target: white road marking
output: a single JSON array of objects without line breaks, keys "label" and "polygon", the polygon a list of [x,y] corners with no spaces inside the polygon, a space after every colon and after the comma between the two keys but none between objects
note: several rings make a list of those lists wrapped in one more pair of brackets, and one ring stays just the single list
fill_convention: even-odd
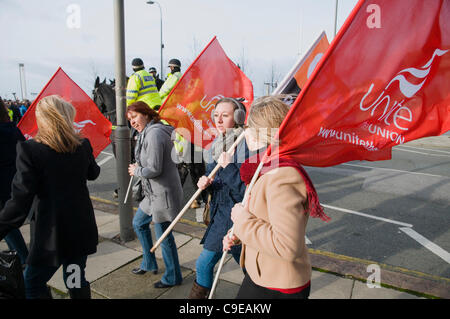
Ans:
[{"label": "white road marking", "polygon": [[114,156],[114,154],[108,152],[102,151],[101,153],[111,156]]},{"label": "white road marking", "polygon": [[400,148],[396,147],[398,148],[393,148],[393,150],[400,151],[408,152],[413,153],[425,155],[429,156],[442,157],[450,157],[447,155],[436,154],[426,153],[417,151],[409,150]]},{"label": "white road marking", "polygon": [[402,148],[410,148],[420,150],[435,152],[447,154],[449,154],[450,156],[450,152],[446,151],[432,149],[422,148],[415,147],[404,145],[399,146]]},{"label": "white road marking", "polygon": [[305,241],[307,245],[311,245],[312,243],[307,237],[305,234]]},{"label": "white road marking", "polygon": [[450,253],[443,249],[441,247],[430,241],[412,229],[407,227],[402,227],[404,228],[399,228],[399,229],[418,242],[426,248],[441,258],[445,261],[450,264]]},{"label": "white road marking", "polygon": [[375,169],[392,171],[397,172],[405,173],[409,174],[422,175],[436,177],[447,177],[445,176],[432,174],[416,172],[407,171],[394,169],[388,168],[374,167],[366,165],[349,164],[345,163],[344,164],[340,164],[340,165],[345,166],[351,166],[364,168]]},{"label": "white road marking", "polygon": [[406,227],[413,227],[413,225],[393,220],[380,217],[367,214],[347,209],[337,207],[329,205],[324,204],[320,204],[324,207],[343,212],[361,216],[374,219],[379,220],[390,223],[395,224]]},{"label": "white road marking", "polygon": [[101,161],[96,164],[100,166],[101,166],[108,161],[113,158],[115,157],[113,156],[109,156],[105,158],[101,160]]}]

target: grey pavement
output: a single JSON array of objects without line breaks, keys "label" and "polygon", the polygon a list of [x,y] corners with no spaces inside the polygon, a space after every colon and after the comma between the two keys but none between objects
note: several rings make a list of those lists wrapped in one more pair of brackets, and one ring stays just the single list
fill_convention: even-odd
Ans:
[{"label": "grey pavement", "polygon": [[[182,218],[173,230],[182,269],[183,283],[179,286],[161,289],[154,288],[153,284],[161,279],[165,267],[159,248],[156,252],[159,269],[158,274],[147,273],[140,276],[132,274],[131,270],[139,266],[142,258],[142,247],[137,239],[125,243],[121,242],[117,203],[92,196],[99,234],[99,242],[97,253],[88,257],[86,271],[87,280],[91,283],[92,297],[96,299],[186,299],[190,291],[195,275],[195,262],[201,251],[200,239],[207,227],[191,218]],[[310,299],[416,299],[439,298],[450,299],[450,279],[392,266],[309,248],[313,268]],[[236,295],[243,277],[241,269],[231,257],[227,255],[214,296],[215,299],[233,299]],[[450,131],[441,136],[421,139],[408,143],[408,145],[435,147],[450,146]],[[54,298],[63,299],[69,298],[67,290],[63,282],[61,268],[49,282]],[[24,225],[20,229],[28,245],[31,233],[28,225]],[[7,250],[6,242],[0,241],[0,250]],[[186,216],[197,216],[196,211],[189,210]],[[379,278],[379,286],[371,281]],[[151,227],[154,241],[153,227]]]},{"label": "grey pavement", "polygon": [[[164,271],[164,264],[159,248],[156,252],[159,269],[158,274],[147,273],[139,276],[131,273],[132,269],[139,266],[142,258],[142,248],[138,240],[122,243],[119,238],[119,217],[114,203],[99,202],[94,197],[93,201],[100,238],[97,253],[88,257],[86,269],[86,276],[91,285],[93,299],[186,299],[190,291],[195,275],[195,262],[201,251],[200,239],[205,229],[204,225],[183,218],[175,227],[173,232],[177,246],[182,271],[183,283],[179,286],[160,289],[152,287],[154,283],[160,279]],[[380,274],[381,286],[369,288],[370,284],[377,285],[371,279],[372,272],[367,272],[369,262],[309,249],[313,266],[310,299],[399,299],[450,298],[450,283],[443,278],[426,278],[425,274],[409,274],[381,265]],[[214,299],[234,299],[244,276],[240,268],[232,258],[227,256],[219,280]],[[49,282],[54,298],[65,299],[69,297],[62,278],[62,272],[60,268]],[[29,225],[23,225],[21,229],[27,244],[30,236]],[[0,249],[7,249],[3,240],[0,244]]]}]

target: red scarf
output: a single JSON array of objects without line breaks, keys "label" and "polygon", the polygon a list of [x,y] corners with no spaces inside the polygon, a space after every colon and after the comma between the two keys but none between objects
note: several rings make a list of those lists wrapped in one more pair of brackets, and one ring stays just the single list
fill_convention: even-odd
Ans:
[{"label": "red scarf", "polygon": [[[316,218],[318,217],[327,222],[331,219],[324,212],[322,207],[319,202],[318,196],[312,182],[307,173],[301,165],[292,159],[286,158],[279,158],[279,162],[277,166],[270,162],[264,164],[258,177],[277,167],[294,167],[302,177],[305,183],[307,192],[307,198],[308,202],[307,209],[311,217]],[[240,171],[241,179],[246,185],[250,184],[252,178],[262,158],[263,154],[259,153],[248,158],[241,166]]]}]

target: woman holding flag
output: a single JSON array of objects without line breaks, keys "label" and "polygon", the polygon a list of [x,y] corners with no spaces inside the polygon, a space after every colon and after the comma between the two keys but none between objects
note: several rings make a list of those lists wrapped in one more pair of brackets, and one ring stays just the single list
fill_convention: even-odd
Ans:
[{"label": "woman holding flag", "polygon": [[[212,116],[215,125],[219,133],[208,152],[205,153],[206,175],[201,177],[197,185],[202,190],[206,189],[211,193],[210,212],[210,222],[201,242],[203,249],[196,262],[196,278],[189,296],[190,299],[205,299],[212,286],[214,267],[222,255],[222,239],[232,224],[230,217],[231,209],[235,203],[242,201],[245,190],[245,185],[240,178],[239,171],[240,165],[248,156],[248,149],[244,140],[239,143],[233,156],[229,156],[226,152],[228,149],[243,132],[243,126],[246,114],[244,105],[233,98],[222,98],[216,104]],[[231,254],[239,264],[240,246],[231,248]],[[221,167],[213,179],[207,177],[218,163]]]},{"label": "woman holding flag", "polygon": [[[135,275],[143,275],[150,270],[156,275],[158,267],[155,254],[150,252],[153,245],[149,225],[153,222],[157,239],[162,235],[181,209],[183,192],[177,168],[172,158],[173,142],[171,138],[174,130],[172,126],[161,123],[159,113],[148,107],[145,102],[137,101],[128,106],[127,113],[131,126],[139,132],[135,152],[136,163],[130,165],[128,170],[131,176],[139,177],[142,182],[142,189],[145,196],[141,202],[133,220],[133,227],[143,248],[143,259],[140,267],[132,270]],[[162,242],[162,254],[166,269],[160,281],[154,284],[155,288],[164,288],[182,284],[182,277],[175,240],[171,232]]]},{"label": "woman holding flag", "polygon": [[[234,206],[231,213],[231,218],[234,224],[234,234],[231,239],[227,234],[223,239],[224,251],[231,249],[238,243],[242,243],[241,266],[246,269],[246,274],[237,296],[238,299],[291,298],[307,299],[310,291],[311,266],[305,241],[305,232],[309,216],[327,219],[320,205],[313,184],[300,164],[288,158],[279,158],[268,161],[264,164],[259,177],[250,192],[249,198],[245,204],[239,203]],[[267,146],[274,143],[278,129],[289,110],[289,106],[276,97],[263,97],[253,103],[247,120],[248,126],[245,131],[245,137],[250,151],[264,150]],[[242,179],[248,186],[261,160],[259,151],[256,159],[251,158],[243,163],[240,170]]]}]

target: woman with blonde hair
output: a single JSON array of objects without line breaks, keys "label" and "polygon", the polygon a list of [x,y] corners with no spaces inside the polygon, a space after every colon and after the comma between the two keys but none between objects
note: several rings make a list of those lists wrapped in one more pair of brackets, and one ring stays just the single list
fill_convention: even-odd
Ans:
[{"label": "woman with blonde hair", "polygon": [[[59,96],[53,95],[42,98],[38,103],[35,111],[38,129],[35,138],[19,143],[17,147],[17,172],[13,180],[12,195],[0,213],[0,240],[12,229],[20,227],[24,222],[30,210],[32,209],[30,250],[24,275],[26,294],[27,299],[44,298],[52,298],[46,284],[62,264],[64,281],[72,299],[90,299],[90,286],[85,277],[85,271],[87,256],[96,252],[98,241],[98,233],[94,213],[87,186],[87,180],[94,180],[99,176],[100,168],[95,161],[89,140],[80,136],[73,127],[76,111],[74,107]],[[73,277],[74,269],[79,276]]]},{"label": "woman with blonde hair", "polygon": [[[227,234],[223,240],[224,251],[241,242],[242,248],[240,263],[247,271],[237,296],[238,299],[291,298],[307,299],[310,291],[311,265],[305,241],[305,232],[309,216],[328,220],[318,201],[317,194],[312,183],[307,174],[300,164],[291,159],[282,157],[272,161],[265,163],[257,180],[250,192],[249,199],[245,205],[238,203],[232,208],[231,217],[234,224],[234,234],[231,239]],[[248,185],[254,174],[266,147],[275,143],[278,130],[290,107],[282,102],[280,98],[271,96],[258,99],[252,104],[247,121],[248,126],[245,131],[245,137],[250,151],[260,151],[258,158],[251,158],[242,164],[240,171],[241,179]]]}]

